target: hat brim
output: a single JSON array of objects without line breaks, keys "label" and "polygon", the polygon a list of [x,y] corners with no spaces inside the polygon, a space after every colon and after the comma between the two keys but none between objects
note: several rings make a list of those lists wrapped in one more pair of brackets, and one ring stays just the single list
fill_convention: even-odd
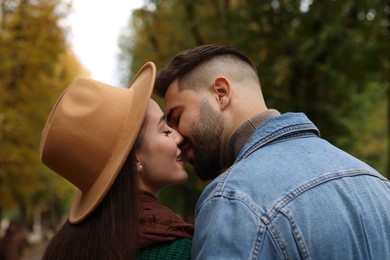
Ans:
[{"label": "hat brim", "polygon": [[144,119],[149,101],[151,97],[156,74],[156,68],[153,62],[148,62],[139,70],[129,85],[127,91],[129,98],[129,105],[128,110],[129,116],[125,121],[120,136],[111,156],[99,176],[91,187],[86,191],[78,191],[71,208],[69,216],[69,221],[74,224],[80,223],[96,208],[103,199],[111,187],[114,182],[135,142]]}]

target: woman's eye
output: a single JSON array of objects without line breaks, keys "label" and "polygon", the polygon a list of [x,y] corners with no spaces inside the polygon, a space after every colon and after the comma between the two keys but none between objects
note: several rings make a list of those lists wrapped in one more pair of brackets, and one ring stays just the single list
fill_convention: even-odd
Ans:
[{"label": "woman's eye", "polygon": [[167,136],[173,132],[171,130],[167,130],[162,132]]}]

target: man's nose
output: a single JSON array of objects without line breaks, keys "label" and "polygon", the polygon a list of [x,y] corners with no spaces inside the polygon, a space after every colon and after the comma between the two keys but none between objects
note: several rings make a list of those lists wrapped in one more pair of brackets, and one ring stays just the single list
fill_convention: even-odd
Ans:
[{"label": "man's nose", "polygon": [[179,132],[174,129],[172,129],[173,133],[173,137],[175,141],[177,144],[177,146],[180,146],[183,142],[184,138],[183,137]]}]

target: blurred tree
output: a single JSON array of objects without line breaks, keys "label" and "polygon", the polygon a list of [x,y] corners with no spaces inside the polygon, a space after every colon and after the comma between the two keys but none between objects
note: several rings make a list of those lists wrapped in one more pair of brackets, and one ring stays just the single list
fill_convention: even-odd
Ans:
[{"label": "blurred tree", "polygon": [[32,1],[28,0],[1,0],[0,9],[0,150],[0,219],[2,209],[9,209],[16,208],[17,217],[26,223],[30,223],[34,217],[44,211],[50,211],[53,203],[56,211],[67,210],[62,198],[73,192],[72,188],[53,174],[40,162],[39,153],[39,146],[41,134],[48,115],[56,99],[67,84],[71,82],[76,75],[82,73],[82,69],[75,57],[68,49],[65,36],[67,31],[60,26],[61,20],[67,15],[71,6],[58,0],[49,1],[45,0]]},{"label": "blurred tree", "polygon": [[[273,107],[282,112],[291,111],[303,111],[319,128],[323,137],[343,149],[364,160],[388,177],[390,173],[388,143],[390,132],[388,124],[389,112],[389,77],[390,73],[389,50],[390,7],[388,1],[375,0],[320,1],[304,0],[298,1],[278,0],[266,1],[244,0],[218,0],[214,1],[200,0],[146,0],[143,7],[134,12],[128,27],[120,39],[121,56],[119,61],[122,66],[123,81],[128,82],[134,72],[147,60],[153,60],[159,68],[164,67],[177,52],[197,45],[210,43],[230,45],[244,52],[253,60],[259,72],[265,97],[269,108]],[[193,186],[199,187],[199,180],[194,181]]]}]

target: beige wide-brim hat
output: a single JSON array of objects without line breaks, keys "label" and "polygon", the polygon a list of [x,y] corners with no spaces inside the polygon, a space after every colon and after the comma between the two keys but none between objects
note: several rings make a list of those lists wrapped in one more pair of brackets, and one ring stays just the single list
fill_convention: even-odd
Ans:
[{"label": "beige wide-brim hat", "polygon": [[111,187],[130,152],[137,137],[145,116],[148,103],[151,97],[156,74],[156,68],[153,62],[147,62],[138,72],[127,88],[115,87],[89,79],[81,78],[75,80],[67,87],[57,101],[49,116],[41,138],[40,153],[42,162],[58,174],[66,179],[78,188],[78,192],[70,210],[69,221],[74,224],[81,222],[97,207]]}]

